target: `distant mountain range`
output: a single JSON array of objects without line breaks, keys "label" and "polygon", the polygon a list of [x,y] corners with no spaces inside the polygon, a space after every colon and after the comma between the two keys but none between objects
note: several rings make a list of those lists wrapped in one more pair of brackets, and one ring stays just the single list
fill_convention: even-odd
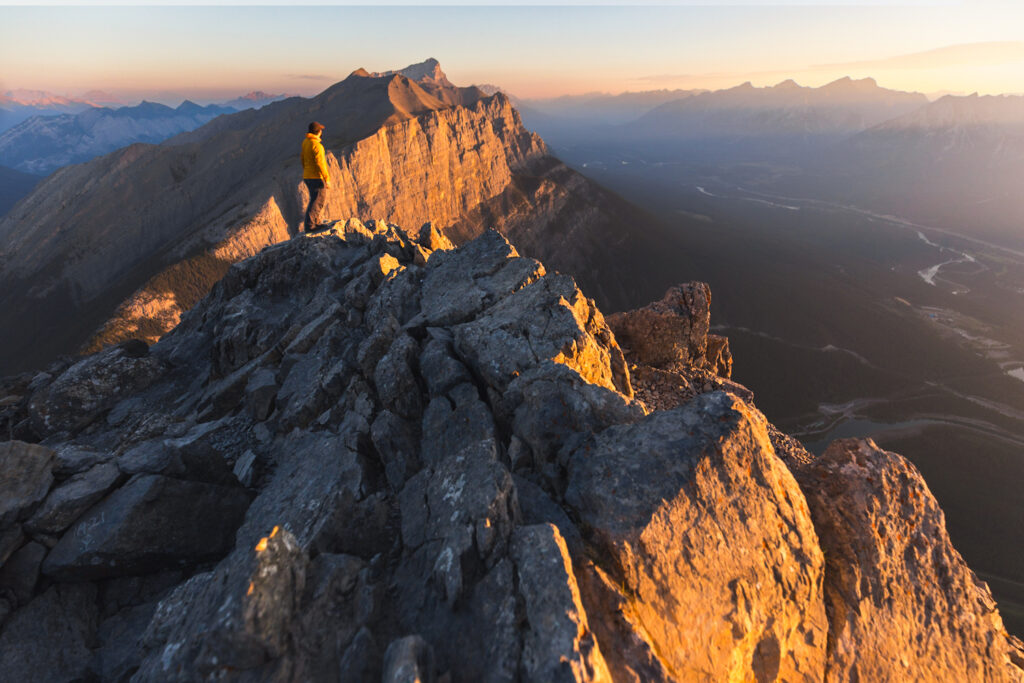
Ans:
[{"label": "distant mountain range", "polygon": [[1024,197],[1019,190],[1024,173],[1024,96],[969,96],[947,96],[906,114],[870,128],[849,138],[829,160],[831,168],[827,174],[818,167],[819,182],[834,196],[845,196],[856,202],[993,241],[1016,248],[1024,248],[1024,233],[1019,229],[1024,216]]},{"label": "distant mountain range", "polygon": [[34,117],[0,134],[0,164],[25,172],[44,175],[69,164],[79,163],[137,142],[157,143],[177,134],[194,129],[220,115],[237,112],[236,108],[213,105],[202,107],[188,100],[175,108],[152,102],[143,102],[135,107],[107,108],[91,108],[76,114]]},{"label": "distant mountain range", "polygon": [[[91,90],[77,97],[59,95],[45,91],[37,90],[18,89],[0,93],[0,133],[28,119],[38,116],[52,116],[62,114],[75,114],[95,108],[108,108],[115,109],[131,105],[115,95],[98,90]],[[271,102],[288,97],[288,95],[274,95],[259,91],[254,91],[245,95],[217,105],[238,110],[263,106]]]},{"label": "distant mountain range", "polygon": [[749,83],[719,91],[690,93],[662,103],[628,122],[614,124],[617,101],[627,96],[530,100],[522,109],[524,122],[578,164],[614,149],[625,159],[654,163],[721,165],[720,172],[738,182],[756,182],[762,190],[833,200],[939,225],[1016,248],[1024,247],[1019,225],[1024,215],[1024,200],[1017,186],[1024,175],[1024,96],[945,96],[930,102],[924,95],[884,89],[873,80],[844,78],[817,88],[803,87],[790,80],[771,87],[754,87]]},{"label": "distant mountain range", "polygon": [[[261,107],[288,97],[254,91],[223,104],[202,106],[187,100],[175,108],[147,101],[134,106],[114,106],[117,97],[98,91],[90,91],[78,99],[59,96],[42,91],[17,90],[0,95],[0,102],[8,109],[0,109],[0,165],[38,176],[48,174],[65,165],[82,162],[134,143],[157,143],[175,135],[191,130],[222,114]],[[31,183],[13,182],[5,185],[0,210],[0,217],[33,186],[37,179]]]},{"label": "distant mountain range", "polygon": [[808,138],[849,135],[910,112],[927,104],[927,98],[923,94],[901,92],[880,88],[873,79],[854,80],[844,78],[818,88],[803,87],[790,80],[765,88],[755,88],[748,82],[730,89],[697,94],[660,105],[630,124],[625,135],[641,139],[700,140],[704,142],[719,140],[742,144],[765,138]]},{"label": "distant mountain range", "polygon": [[519,101],[520,105],[547,116],[565,119],[581,120],[589,123],[608,124],[621,124],[638,119],[655,108],[670,102],[680,101],[708,91],[699,89],[689,90],[676,89],[672,90],[663,89],[650,91],[628,92],[613,95],[605,93],[592,93],[541,99],[526,99]]}]

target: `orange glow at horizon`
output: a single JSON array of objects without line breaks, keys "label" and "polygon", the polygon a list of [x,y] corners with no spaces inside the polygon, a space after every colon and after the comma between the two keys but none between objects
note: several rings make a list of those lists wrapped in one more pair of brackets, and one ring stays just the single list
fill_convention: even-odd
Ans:
[{"label": "orange glow at horizon", "polygon": [[[979,0],[945,7],[812,5],[631,7],[627,6],[295,7],[138,6],[134,7],[5,7],[0,25],[0,92],[21,87],[75,96],[94,88],[133,98],[225,100],[254,90],[311,96],[363,66],[372,72],[398,68],[434,56],[457,85],[492,84],[522,98],[664,89],[723,89],[748,81],[762,87],[790,79],[813,88],[845,76],[876,79],[884,88],[924,92],[1024,93],[1024,3]],[[319,43],[314,51],[296,49],[293,37],[308,29],[310,11],[315,11]],[[47,49],[39,49],[38,27],[46,27]]]}]

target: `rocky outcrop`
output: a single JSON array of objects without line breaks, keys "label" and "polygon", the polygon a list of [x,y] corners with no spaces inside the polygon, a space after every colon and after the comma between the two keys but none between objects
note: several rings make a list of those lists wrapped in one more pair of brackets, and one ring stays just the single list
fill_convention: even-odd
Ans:
[{"label": "rocky outcrop", "polygon": [[831,628],[828,641],[827,681],[888,679],[1018,681],[1023,679],[1024,649],[1016,638],[1010,642],[989,589],[971,572],[948,538],[943,514],[918,471],[901,456],[881,450],[872,441],[848,439],[834,442],[822,456],[797,471],[826,557],[825,594]]},{"label": "rocky outcrop", "polygon": [[607,320],[633,369],[633,376],[638,395],[649,407],[657,409],[672,409],[700,393],[717,389],[730,392],[749,402],[753,402],[753,394],[743,386],[731,381],[732,359],[727,338],[710,334],[710,287],[701,281],[671,286],[660,300],[635,310],[611,314]]},{"label": "rocky outcrop", "polygon": [[[7,672],[21,680],[194,680],[577,681],[799,680],[939,677],[957,670],[996,680],[1020,678],[1020,664],[987,593],[948,543],[936,505],[914,470],[897,457],[855,443],[810,462],[759,414],[739,384],[706,385],[707,369],[679,361],[665,371],[625,355],[597,306],[564,274],[552,273],[492,231],[455,250],[431,227],[409,233],[390,223],[347,220],[315,234],[270,247],[235,265],[178,326],[150,349],[117,347],[36,376],[5,381],[7,425],[47,445],[6,444],[10,466],[25,475],[0,481],[11,502],[0,526],[0,647]],[[664,411],[644,403],[636,377],[660,371],[685,382]],[[660,333],[693,339],[708,323],[676,307]],[[124,390],[107,390],[117,372]]]}]

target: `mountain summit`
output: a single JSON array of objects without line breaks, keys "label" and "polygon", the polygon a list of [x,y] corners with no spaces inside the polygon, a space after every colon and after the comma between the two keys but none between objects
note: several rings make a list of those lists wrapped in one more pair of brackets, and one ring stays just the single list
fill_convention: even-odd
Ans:
[{"label": "mountain summit", "polygon": [[454,87],[441,68],[440,63],[435,58],[429,58],[422,62],[410,65],[402,69],[382,72],[375,72],[368,75],[372,77],[386,77],[396,75],[401,75],[421,83],[430,83],[450,87]]}]

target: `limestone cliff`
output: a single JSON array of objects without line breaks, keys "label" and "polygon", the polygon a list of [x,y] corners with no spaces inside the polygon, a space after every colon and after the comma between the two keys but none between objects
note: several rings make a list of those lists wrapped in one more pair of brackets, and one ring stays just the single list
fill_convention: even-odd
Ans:
[{"label": "limestone cliff", "polygon": [[488,96],[474,88],[457,88],[429,71],[420,84],[397,72],[374,77],[361,70],[312,99],[293,98],[219,119],[160,145],[135,145],[82,165],[62,168],[0,222],[0,324],[9,331],[0,340],[0,372],[33,366],[83,347],[90,351],[134,337],[156,342],[236,262],[295,233],[307,197],[296,153],[307,123],[315,118],[327,126],[324,139],[333,180],[326,212],[328,218],[382,219],[414,227],[429,221],[460,243],[493,226],[505,231],[528,252],[578,276],[604,302],[624,307],[637,287],[613,265],[624,247],[643,250],[647,236],[630,241],[630,227],[646,223],[641,212],[581,177],[550,156],[541,138],[527,131],[505,95]]},{"label": "limestone cliff", "polygon": [[[0,428],[19,439],[0,444],[0,643],[5,675],[13,680],[618,681],[1024,680],[1020,643],[1007,635],[989,593],[951,545],[938,507],[916,469],[868,442],[840,442],[816,460],[769,424],[744,388],[728,380],[728,342],[708,336],[710,291],[701,282],[675,287],[656,304],[608,319],[571,279],[520,253],[492,230],[456,250],[433,226],[411,233],[382,222],[347,220],[324,232],[271,246],[237,264],[155,346],[125,342],[82,359],[2,382]],[[643,344],[644,325],[660,343]]]}]

